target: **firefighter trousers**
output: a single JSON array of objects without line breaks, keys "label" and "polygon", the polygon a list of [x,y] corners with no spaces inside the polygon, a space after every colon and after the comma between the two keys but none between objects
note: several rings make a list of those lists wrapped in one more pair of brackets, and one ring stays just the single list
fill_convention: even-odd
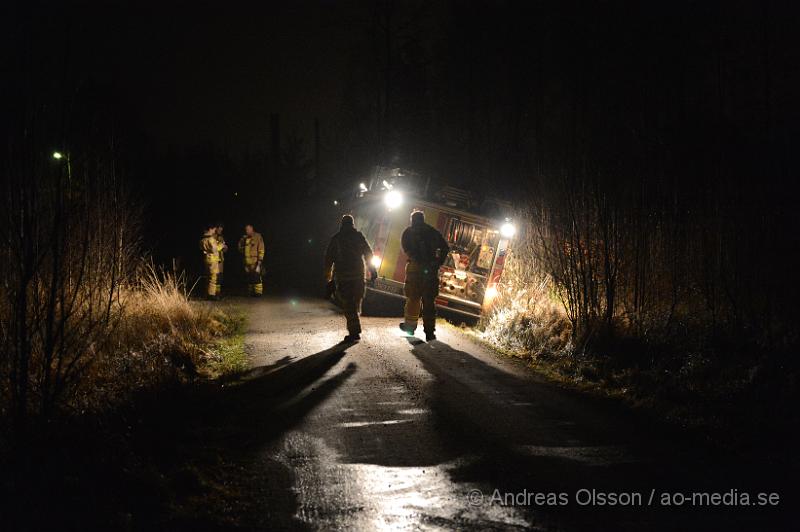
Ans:
[{"label": "firefighter trousers", "polygon": [[221,296],[222,292],[223,279],[224,275],[224,261],[219,261],[218,264],[218,270],[216,280],[216,295]]},{"label": "firefighter trousers", "polygon": [[435,300],[439,291],[438,266],[424,266],[410,261],[406,267],[405,286],[404,290],[406,298],[404,315],[406,330],[415,331],[421,312],[423,320],[423,326],[425,333],[431,334],[435,331],[436,313]]},{"label": "firefighter trousers", "polygon": [[245,263],[245,272],[248,283],[248,291],[249,295],[261,296],[263,292],[263,281],[261,273],[257,268],[257,263]]},{"label": "firefighter trousers", "polygon": [[354,280],[337,280],[336,283],[337,294],[342,304],[347,324],[347,330],[350,335],[356,335],[361,333],[360,315],[362,303],[365,293],[365,282],[363,278]]},{"label": "firefighter trousers", "polygon": [[208,278],[207,291],[207,296],[213,297],[218,294],[218,286],[219,262],[206,260],[206,273]]}]

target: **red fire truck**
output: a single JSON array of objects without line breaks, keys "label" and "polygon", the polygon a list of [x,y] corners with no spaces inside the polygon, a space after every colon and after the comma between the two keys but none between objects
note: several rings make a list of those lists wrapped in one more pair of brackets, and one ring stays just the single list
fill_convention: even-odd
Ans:
[{"label": "red fire truck", "polygon": [[359,184],[355,199],[350,209],[355,218],[356,227],[364,233],[374,251],[373,265],[378,270],[378,277],[368,289],[368,299],[377,295],[403,296],[406,259],[401,247],[401,233],[408,227],[411,211],[420,210],[425,213],[426,222],[439,230],[450,244],[450,252],[440,271],[440,293],[436,304],[455,312],[477,318],[490,307],[497,293],[497,289],[516,229],[509,218],[510,204],[491,198],[476,199],[465,191],[451,187],[443,187],[432,190],[430,181],[422,179],[416,174],[398,169],[379,167],[363,182]]}]

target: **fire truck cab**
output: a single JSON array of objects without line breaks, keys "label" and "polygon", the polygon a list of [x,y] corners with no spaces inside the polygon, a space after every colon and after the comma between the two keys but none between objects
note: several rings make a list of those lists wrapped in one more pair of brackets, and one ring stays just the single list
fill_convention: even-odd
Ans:
[{"label": "fire truck cab", "polygon": [[477,318],[492,305],[516,229],[510,219],[504,216],[512,210],[509,203],[489,198],[476,199],[465,191],[451,187],[442,187],[432,191],[430,181],[422,179],[419,175],[396,168],[379,167],[375,169],[370,178],[359,184],[351,209],[357,227],[364,233],[374,252],[373,264],[378,272],[378,277],[368,289],[368,298],[378,295],[403,296],[406,258],[401,247],[401,234],[409,226],[410,214],[416,210],[424,211],[427,223],[440,231],[450,245],[448,257],[439,272],[440,287],[437,305],[451,311]]}]

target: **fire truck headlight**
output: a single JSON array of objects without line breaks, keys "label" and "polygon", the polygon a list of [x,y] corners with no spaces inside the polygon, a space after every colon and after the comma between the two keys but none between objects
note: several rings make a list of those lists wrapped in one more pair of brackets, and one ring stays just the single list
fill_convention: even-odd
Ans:
[{"label": "fire truck headlight", "polygon": [[386,205],[389,209],[395,209],[399,207],[403,204],[403,195],[399,191],[393,190],[389,190],[384,197],[384,201]]},{"label": "fire truck headlight", "polygon": [[517,230],[515,226],[510,222],[506,222],[501,226],[500,231],[501,237],[509,239],[515,236]]},{"label": "fire truck headlight", "polygon": [[382,263],[382,258],[377,255],[373,255],[371,260],[371,264],[375,269],[379,269]]},{"label": "fire truck headlight", "polygon": [[498,295],[498,291],[496,285],[491,285],[486,289],[485,294],[485,303],[487,304],[491,304],[492,300]]}]

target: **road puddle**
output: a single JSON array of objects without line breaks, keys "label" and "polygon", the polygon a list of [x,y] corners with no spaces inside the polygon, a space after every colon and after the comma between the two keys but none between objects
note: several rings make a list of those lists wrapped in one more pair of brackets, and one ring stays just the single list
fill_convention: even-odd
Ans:
[{"label": "road puddle", "polygon": [[396,424],[412,422],[414,420],[406,419],[393,419],[395,420],[373,421],[365,421],[347,422],[339,423],[337,426],[345,428],[356,428],[377,425],[392,425]]},{"label": "road puddle", "polygon": [[531,525],[516,508],[494,505],[471,505],[468,496],[477,487],[468,483],[453,483],[449,472],[464,463],[461,459],[437,465],[402,467],[357,463],[342,463],[339,456],[319,438],[296,432],[284,441],[283,449],[277,458],[295,472],[295,491],[299,500],[298,518],[317,530],[347,529],[354,530],[441,530],[530,529]]},{"label": "road puddle", "polygon": [[622,446],[546,446],[525,445],[516,447],[522,453],[534,456],[561,458],[595,466],[604,466],[637,462],[641,461],[631,454],[630,450]]}]

